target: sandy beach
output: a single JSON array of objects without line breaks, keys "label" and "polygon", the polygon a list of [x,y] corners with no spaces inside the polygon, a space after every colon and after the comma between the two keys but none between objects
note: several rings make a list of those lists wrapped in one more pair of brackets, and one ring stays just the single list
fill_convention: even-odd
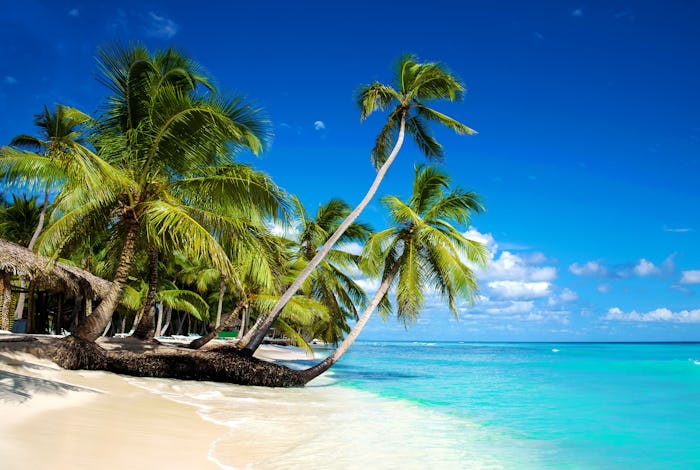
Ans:
[{"label": "sandy beach", "polygon": [[[112,469],[135,468],[203,469],[228,468],[216,463],[212,450],[212,444],[229,432],[229,428],[204,419],[197,407],[168,399],[142,386],[144,380],[98,371],[70,371],[59,369],[53,362],[38,359],[26,353],[2,352],[0,358],[0,450],[3,469],[50,469],[89,468]],[[307,357],[300,349],[275,346],[263,346],[257,355],[268,360],[291,360]],[[247,455],[240,448],[236,460],[242,463],[255,461],[255,455]]]}]

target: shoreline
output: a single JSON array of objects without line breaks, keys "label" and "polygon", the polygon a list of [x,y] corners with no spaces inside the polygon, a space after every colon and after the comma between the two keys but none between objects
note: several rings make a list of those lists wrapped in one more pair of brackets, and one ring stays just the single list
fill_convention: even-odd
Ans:
[{"label": "shoreline", "polygon": [[[214,469],[233,468],[217,460],[213,453],[217,444],[233,432],[231,427],[208,417],[200,405],[164,396],[141,384],[150,380],[99,371],[71,371],[62,369],[51,362],[23,352],[14,352],[5,348],[0,354],[0,451],[3,456],[3,469],[8,470],[31,468],[55,470],[92,467],[108,470],[128,468]],[[255,356],[270,361],[291,361],[311,358],[298,348],[264,345]],[[244,465],[255,461],[256,457],[238,449],[236,461]]]}]

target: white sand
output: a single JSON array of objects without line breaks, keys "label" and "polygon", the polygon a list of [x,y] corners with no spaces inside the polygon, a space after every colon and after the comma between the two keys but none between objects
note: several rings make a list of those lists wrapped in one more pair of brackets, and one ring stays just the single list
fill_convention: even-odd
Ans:
[{"label": "white sand", "polygon": [[[221,469],[210,456],[213,443],[229,432],[229,428],[202,419],[196,407],[172,401],[130,383],[133,379],[99,371],[65,371],[53,364],[23,353],[0,353],[0,466],[3,470],[26,469],[50,469],[55,470],[80,468],[111,469]],[[264,345],[255,356],[270,359],[308,359],[305,353],[299,349]],[[256,461],[255,456],[239,453],[236,460],[241,463]]]}]

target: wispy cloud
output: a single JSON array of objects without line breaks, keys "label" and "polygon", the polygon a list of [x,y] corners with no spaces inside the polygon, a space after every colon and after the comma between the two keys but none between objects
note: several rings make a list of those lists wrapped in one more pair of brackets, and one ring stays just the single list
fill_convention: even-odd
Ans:
[{"label": "wispy cloud", "polygon": [[667,308],[659,308],[646,313],[639,313],[634,310],[628,313],[623,312],[620,308],[615,307],[608,310],[608,313],[601,319],[608,321],[654,322],[689,323],[700,323],[700,309],[690,310],[683,310],[679,312],[674,312]]},{"label": "wispy cloud", "polygon": [[169,39],[175,36],[178,32],[180,28],[179,25],[172,20],[163,16],[159,15],[152,11],[148,13],[148,18],[149,18],[146,32],[148,36],[163,39]]},{"label": "wispy cloud", "polygon": [[77,8],[73,8],[68,11],[67,15],[71,17],[78,17],[80,14],[80,10]]},{"label": "wispy cloud", "polygon": [[3,81],[4,84],[12,86],[18,83],[18,81],[15,77],[11,76],[4,76]]},{"label": "wispy cloud", "polygon": [[675,269],[674,259],[675,253],[666,258],[659,267],[644,257],[636,262],[616,265],[610,267],[605,265],[602,260],[593,260],[582,263],[575,262],[569,266],[569,271],[573,274],[579,276],[589,276],[606,279],[623,279],[635,276],[642,277],[653,275],[671,274]]},{"label": "wispy cloud", "polygon": [[572,290],[568,288],[564,288],[560,295],[559,296],[560,300],[564,302],[572,302],[576,300],[578,300],[579,297],[577,293]]},{"label": "wispy cloud", "polygon": [[318,131],[325,130],[326,128],[326,126],[324,122],[320,120],[316,120],[313,125],[315,130]]},{"label": "wispy cloud", "polygon": [[630,21],[634,21],[635,17],[631,10],[627,9],[613,13],[613,18],[618,20],[625,19],[629,20]]},{"label": "wispy cloud", "polygon": [[593,276],[604,277],[608,275],[608,270],[601,261],[595,260],[597,261],[589,261],[583,264],[575,263],[569,266],[569,271],[574,274],[580,276]]},{"label": "wispy cloud", "polygon": [[534,37],[539,40],[543,40],[544,39],[544,35],[539,32],[535,31],[533,34]]},{"label": "wispy cloud", "polygon": [[691,228],[673,228],[665,226],[661,228],[664,231],[674,233],[686,233],[691,232],[694,230]]},{"label": "wispy cloud", "polygon": [[682,272],[680,283],[683,284],[700,284],[700,270],[688,270]]},{"label": "wispy cloud", "polygon": [[574,17],[581,17],[585,14],[584,13],[582,8],[578,8],[570,10],[570,15]]}]

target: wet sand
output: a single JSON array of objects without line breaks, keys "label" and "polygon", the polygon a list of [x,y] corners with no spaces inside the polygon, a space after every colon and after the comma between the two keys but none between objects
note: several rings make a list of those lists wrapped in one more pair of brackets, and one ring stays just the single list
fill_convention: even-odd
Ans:
[{"label": "wet sand", "polygon": [[[3,470],[26,469],[51,469],[55,470],[81,468],[120,469],[218,469],[212,450],[215,442],[230,431],[228,427],[203,419],[197,407],[167,399],[136,385],[134,379],[99,371],[66,371],[47,361],[22,353],[2,352],[0,356],[0,451]],[[259,356],[275,360],[305,358],[304,353],[296,349],[264,346]],[[246,455],[241,448],[235,461],[242,463],[256,461],[256,455]]]}]

